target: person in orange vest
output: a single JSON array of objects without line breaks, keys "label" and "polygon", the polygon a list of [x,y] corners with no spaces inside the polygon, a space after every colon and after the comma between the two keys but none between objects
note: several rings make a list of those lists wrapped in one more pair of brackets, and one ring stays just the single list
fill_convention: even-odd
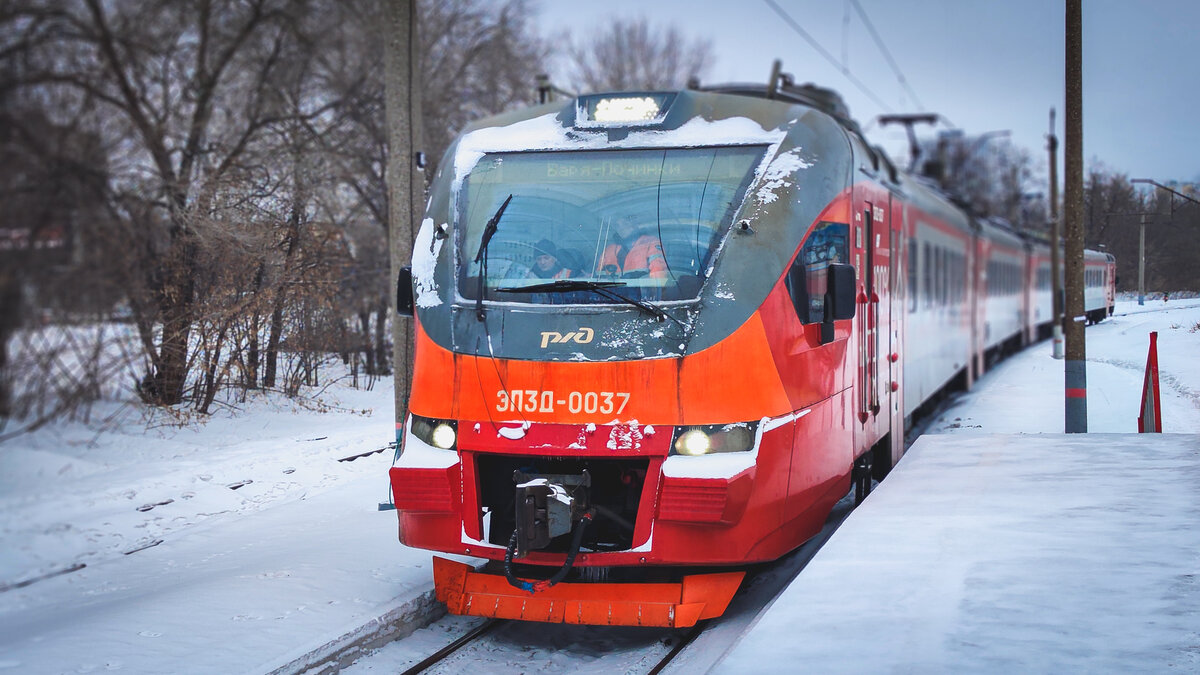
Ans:
[{"label": "person in orange vest", "polygon": [[607,246],[601,255],[597,271],[600,276],[633,278],[647,276],[654,278],[667,278],[668,269],[659,238],[649,234],[640,234],[632,217],[624,216],[618,219],[616,226],[617,241]]},{"label": "person in orange vest", "polygon": [[534,264],[528,276],[545,279],[566,279],[572,275],[572,270],[564,268],[559,262],[557,247],[553,242],[547,239],[541,239],[535,246],[535,255]]}]

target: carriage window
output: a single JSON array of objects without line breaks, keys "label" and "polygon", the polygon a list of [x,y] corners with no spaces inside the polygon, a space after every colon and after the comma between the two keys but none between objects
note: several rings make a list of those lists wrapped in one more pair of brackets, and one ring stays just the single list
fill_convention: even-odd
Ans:
[{"label": "carriage window", "polygon": [[[513,302],[556,304],[606,304],[614,301],[579,284],[569,290],[523,291],[524,286],[542,286],[562,280],[613,282],[623,296],[648,301],[696,298],[714,254],[746,192],[765,150],[761,145],[705,148],[501,153],[483,156],[465,179],[457,199],[458,292],[464,298],[475,299],[481,270],[485,272],[486,299]],[[476,262],[486,226],[511,195],[488,245],[486,267]]]},{"label": "carriage window", "polygon": [[951,252],[951,295],[950,299],[953,304],[958,304],[962,290],[960,274],[961,256],[956,252]]},{"label": "carriage window", "polygon": [[940,304],[944,305],[948,304],[949,276],[949,252],[943,248],[939,248],[939,279],[940,287],[939,298]]},{"label": "carriage window", "polygon": [[960,303],[965,300],[966,294],[966,271],[965,258],[961,253],[956,255],[956,281],[957,293],[956,302]]},{"label": "carriage window", "polygon": [[930,244],[926,241],[923,246],[922,266],[923,270],[922,278],[922,305],[928,309],[932,304],[933,292],[933,264]]},{"label": "carriage window", "polygon": [[905,291],[908,297],[908,309],[910,313],[915,312],[918,307],[918,287],[917,282],[918,278],[917,274],[918,266],[918,244],[915,240],[910,240],[908,248],[907,271],[907,287]]}]

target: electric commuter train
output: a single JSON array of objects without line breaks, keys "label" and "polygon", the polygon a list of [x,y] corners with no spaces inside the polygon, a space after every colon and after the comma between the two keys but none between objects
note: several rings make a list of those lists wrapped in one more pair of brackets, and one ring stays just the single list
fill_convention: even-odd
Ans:
[{"label": "electric commuter train", "polygon": [[[770,87],[734,85],[698,90],[588,95],[478,122],[461,133],[439,166],[411,262],[398,276],[398,311],[415,314],[416,348],[409,409],[396,424],[401,449],[389,476],[405,545],[487,559],[482,569],[435,557],[435,587],[452,613],[553,622],[681,627],[722,614],[750,563],[777,559],[818,533],[832,507],[854,485],[860,499],[902,456],[905,421],[918,406],[957,379],[969,386],[1000,351],[1027,343],[1050,324],[1048,249],[996,223],[971,217],[921,178],[898,171],[881,151],[870,147],[834,91],[776,81]],[[1088,253],[1089,316],[1102,319],[1113,307],[1113,258]]]}]

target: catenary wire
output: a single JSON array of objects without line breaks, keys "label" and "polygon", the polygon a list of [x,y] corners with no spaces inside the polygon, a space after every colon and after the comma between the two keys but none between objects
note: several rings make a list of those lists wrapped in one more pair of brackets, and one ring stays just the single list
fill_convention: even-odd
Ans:
[{"label": "catenary wire", "polygon": [[841,64],[809,34],[781,7],[773,0],[764,0],[788,25],[805,39],[816,51],[832,65],[844,74],[847,79],[881,108],[888,112],[896,111],[873,92],[860,80],[851,73],[848,68]]},{"label": "catenary wire", "polygon": [[925,112],[925,108],[908,81],[901,71],[898,64],[889,51],[858,0],[849,0],[859,15],[870,34],[891,68],[896,75],[899,82],[910,95],[920,112]]}]

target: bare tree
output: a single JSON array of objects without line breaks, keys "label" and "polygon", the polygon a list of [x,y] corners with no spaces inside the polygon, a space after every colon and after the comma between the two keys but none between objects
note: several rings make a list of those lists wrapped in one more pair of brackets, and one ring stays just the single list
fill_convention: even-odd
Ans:
[{"label": "bare tree", "polygon": [[704,77],[713,62],[711,43],[706,40],[689,40],[674,26],[654,27],[644,18],[633,20],[614,18],[592,36],[572,44],[569,51],[572,63],[568,77],[573,87],[580,91],[650,90],[680,88],[691,79]]},{"label": "bare tree", "polygon": [[[72,406],[90,401],[94,392],[84,376],[52,381],[51,374],[61,364],[71,363],[96,373],[94,341],[84,334],[50,336],[36,330],[22,330],[46,322],[52,313],[78,320],[97,316],[96,308],[110,305],[118,294],[105,275],[108,268],[99,238],[108,224],[104,203],[106,160],[96,135],[82,128],[77,119],[51,120],[38,98],[9,86],[0,85],[0,211],[6,215],[0,226],[0,429],[6,417],[34,415],[50,406],[62,410],[64,401],[49,403],[55,389]],[[4,83],[11,84],[20,70],[6,59]],[[56,345],[69,347],[72,353],[50,358]]]},{"label": "bare tree", "polygon": [[26,23],[42,25],[41,39],[26,46],[27,69],[21,84],[41,87],[76,109],[96,109],[94,124],[114,156],[110,186],[113,208],[127,224],[129,269],[139,273],[128,279],[132,304],[151,365],[138,386],[146,401],[169,405],[182,401],[187,373],[189,341],[195,316],[198,253],[206,224],[212,220],[215,194],[236,175],[240,160],[263,130],[279,120],[272,110],[270,89],[264,86],[281,67],[281,51],[289,37],[295,3],[284,0],[201,0],[189,3],[85,0],[81,3],[28,1],[20,10]]},{"label": "bare tree", "polygon": [[[336,176],[351,199],[329,199],[325,213],[343,226],[353,258],[348,283],[354,284],[357,331],[361,336],[369,370],[382,373],[390,372],[386,322],[393,287],[387,258],[390,208],[387,187],[389,148],[388,128],[384,115],[384,26],[381,0],[354,0],[343,3],[344,15],[338,29],[346,35],[324,57],[330,71],[329,94],[341,101],[341,123],[322,139],[334,162]],[[548,46],[533,30],[533,16],[529,4],[523,0],[490,3],[483,0],[422,0],[417,3],[421,117],[423,124],[418,134],[425,163],[424,176],[432,175],[454,136],[471,120],[534,102],[536,74],[544,71]]]},{"label": "bare tree", "polygon": [[927,175],[937,180],[943,190],[976,214],[1004,218],[1021,230],[1043,230],[1046,222],[1045,208],[1041,204],[1039,183],[1033,169],[1033,158],[1027,150],[1017,147],[1005,139],[998,139],[987,134],[968,136],[958,132],[943,132],[937,139],[924,142],[922,156],[930,158],[923,167]]},{"label": "bare tree", "polygon": [[[314,361],[296,350],[330,350],[364,360],[368,373],[389,372],[388,307],[393,290],[388,262],[387,127],[384,116],[382,0],[196,0],[180,3],[163,0],[15,0],[0,7],[0,150],[29,154],[39,162],[12,161],[0,167],[0,187],[37,188],[22,204],[40,207],[51,229],[77,223],[70,254],[92,256],[75,264],[96,274],[78,305],[127,308],[144,354],[144,371],[135,378],[144,401],[163,406],[188,401],[206,412],[224,386],[293,388],[297,382],[315,380]],[[459,129],[472,119],[532,101],[547,49],[532,29],[532,14],[526,1],[421,0],[420,61],[425,150],[430,172]],[[7,311],[23,293],[12,266],[6,265],[0,284]],[[0,316],[0,332],[16,330],[18,316]],[[56,179],[66,166],[79,173],[74,182]],[[42,162],[46,172],[16,170]],[[59,268],[46,282],[69,279]]]},{"label": "bare tree", "polygon": [[[1195,261],[1200,255],[1200,206],[1160,190],[1147,193],[1139,192],[1126,174],[1111,169],[1094,159],[1085,178],[1084,194],[1085,246],[1095,249],[1100,247],[1116,256],[1120,290],[1136,289],[1138,276],[1139,237],[1142,217],[1146,217],[1146,282],[1149,289],[1168,290],[1197,290],[1200,284],[1195,274]],[[1185,185],[1175,185],[1178,192],[1197,198],[1197,191]]]}]

